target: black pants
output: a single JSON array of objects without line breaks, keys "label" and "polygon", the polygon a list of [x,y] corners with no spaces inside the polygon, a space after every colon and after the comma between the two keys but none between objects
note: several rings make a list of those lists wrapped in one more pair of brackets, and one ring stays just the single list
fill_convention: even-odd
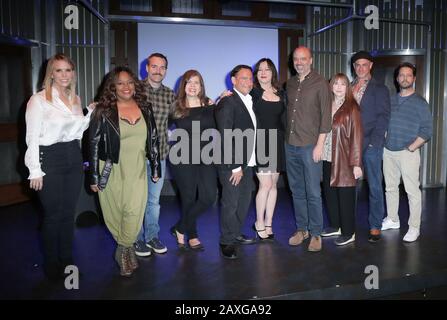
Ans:
[{"label": "black pants", "polygon": [[220,221],[221,231],[220,244],[227,245],[235,244],[237,236],[241,235],[241,230],[245,221],[251,201],[251,197],[254,187],[253,174],[253,170],[250,166],[243,170],[243,176],[240,182],[237,186],[233,186],[229,180],[233,171],[220,168],[218,171],[219,173],[219,179],[222,186],[221,210]]},{"label": "black pants", "polygon": [[198,238],[197,227],[197,220],[198,216],[212,206],[216,199],[217,195],[217,175],[215,165],[193,164],[179,164],[170,166],[180,195],[182,212],[180,220],[176,223],[176,228],[181,234],[186,234],[189,239]]},{"label": "black pants", "polygon": [[331,167],[331,163],[323,160],[323,189],[330,226],[337,229],[340,228],[344,236],[352,236],[355,232],[355,218],[356,196],[356,187],[330,187]]},{"label": "black pants", "polygon": [[44,210],[43,229],[42,229],[45,266],[49,269],[73,263],[72,254],[72,248],[74,229],[74,222],[75,210],[81,187],[83,171],[82,166],[82,157],[78,139],[73,141],[64,143],[59,143],[49,146],[39,146],[40,152],[41,166],[46,175],[43,178],[43,188],[38,194]]}]

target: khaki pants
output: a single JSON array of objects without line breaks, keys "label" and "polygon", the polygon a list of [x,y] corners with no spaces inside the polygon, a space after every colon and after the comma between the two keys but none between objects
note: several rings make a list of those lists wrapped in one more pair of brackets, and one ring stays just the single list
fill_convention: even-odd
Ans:
[{"label": "khaki pants", "polygon": [[421,196],[419,176],[420,162],[420,153],[419,149],[413,152],[407,150],[397,151],[391,151],[385,148],[383,158],[383,169],[386,187],[386,199],[388,218],[391,218],[395,222],[399,221],[398,211],[399,205],[399,187],[401,176],[403,181],[405,189],[407,193],[409,201],[409,207],[410,215],[408,225],[419,229],[421,220]]}]

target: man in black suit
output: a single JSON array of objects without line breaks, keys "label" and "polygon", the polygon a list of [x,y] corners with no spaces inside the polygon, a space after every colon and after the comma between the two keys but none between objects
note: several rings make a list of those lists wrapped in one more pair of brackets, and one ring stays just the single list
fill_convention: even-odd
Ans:
[{"label": "man in black suit", "polygon": [[221,214],[220,220],[221,226],[221,233],[220,244],[222,255],[226,258],[233,259],[237,258],[235,244],[252,244],[254,240],[241,235],[241,229],[245,220],[251,200],[251,195],[253,188],[253,168],[256,164],[255,157],[256,117],[253,111],[252,98],[249,94],[253,86],[253,74],[251,68],[246,65],[238,65],[231,72],[231,80],[233,84],[232,95],[223,98],[219,103],[216,110],[216,120],[222,143],[222,164],[219,168],[219,179],[222,185]]}]

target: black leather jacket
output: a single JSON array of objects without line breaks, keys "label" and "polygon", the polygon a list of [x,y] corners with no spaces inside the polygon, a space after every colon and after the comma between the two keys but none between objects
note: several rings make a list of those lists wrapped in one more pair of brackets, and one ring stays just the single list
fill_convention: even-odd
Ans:
[{"label": "black leather jacket", "polygon": [[[97,185],[100,189],[104,189],[112,169],[112,163],[119,163],[120,143],[120,133],[118,116],[118,112],[116,108],[111,108],[106,110],[102,109],[100,114],[98,114],[100,108],[96,108],[91,117],[89,132],[89,141],[90,151],[89,149],[90,181],[90,185]],[[159,148],[159,138],[154,118],[152,109],[150,105],[139,106],[140,108],[148,129],[147,132],[146,155],[150,162],[152,172],[157,174],[152,177],[157,177],[161,178],[161,172]],[[106,161],[105,166],[100,174],[99,170],[99,160]]]}]

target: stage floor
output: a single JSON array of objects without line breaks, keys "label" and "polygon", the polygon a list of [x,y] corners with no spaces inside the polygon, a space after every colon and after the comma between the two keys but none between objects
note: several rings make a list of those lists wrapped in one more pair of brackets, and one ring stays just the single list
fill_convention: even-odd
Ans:
[{"label": "stage floor", "polygon": [[[217,205],[200,217],[198,224],[200,238],[205,248],[204,252],[178,251],[174,239],[168,231],[178,218],[179,208],[177,200],[172,197],[164,197],[161,202],[160,237],[168,247],[168,253],[139,259],[140,267],[130,279],[120,277],[118,268],[113,259],[115,244],[103,223],[98,222],[77,227],[75,234],[75,260],[82,274],[79,283],[79,289],[67,290],[62,283],[50,284],[43,276],[41,246],[38,234],[39,218],[35,207],[31,202],[0,209],[0,277],[0,299],[142,299],[175,300],[280,299],[368,299],[404,296],[428,288],[443,287],[447,285],[447,220],[446,189],[427,189],[423,191],[423,206],[421,236],[418,241],[410,244],[403,243],[402,238],[407,231],[408,209],[406,196],[402,196],[400,209],[401,229],[385,231],[381,241],[373,245],[367,241],[367,196],[366,187],[361,189],[358,202],[356,242],[339,248],[333,244],[334,238],[324,238],[322,251],[318,253],[307,252],[307,240],[303,246],[294,247],[288,246],[288,238],[295,230],[290,194],[284,189],[280,189],[273,227],[276,236],[275,241],[238,247],[239,260],[227,260],[221,257],[218,244],[219,235],[218,210]],[[379,289],[365,289],[365,282],[372,283],[365,270],[369,266],[377,267],[379,279]],[[253,202],[245,226],[245,234],[254,236],[251,226],[255,217]],[[79,221],[96,220],[93,216],[82,214]]]}]

